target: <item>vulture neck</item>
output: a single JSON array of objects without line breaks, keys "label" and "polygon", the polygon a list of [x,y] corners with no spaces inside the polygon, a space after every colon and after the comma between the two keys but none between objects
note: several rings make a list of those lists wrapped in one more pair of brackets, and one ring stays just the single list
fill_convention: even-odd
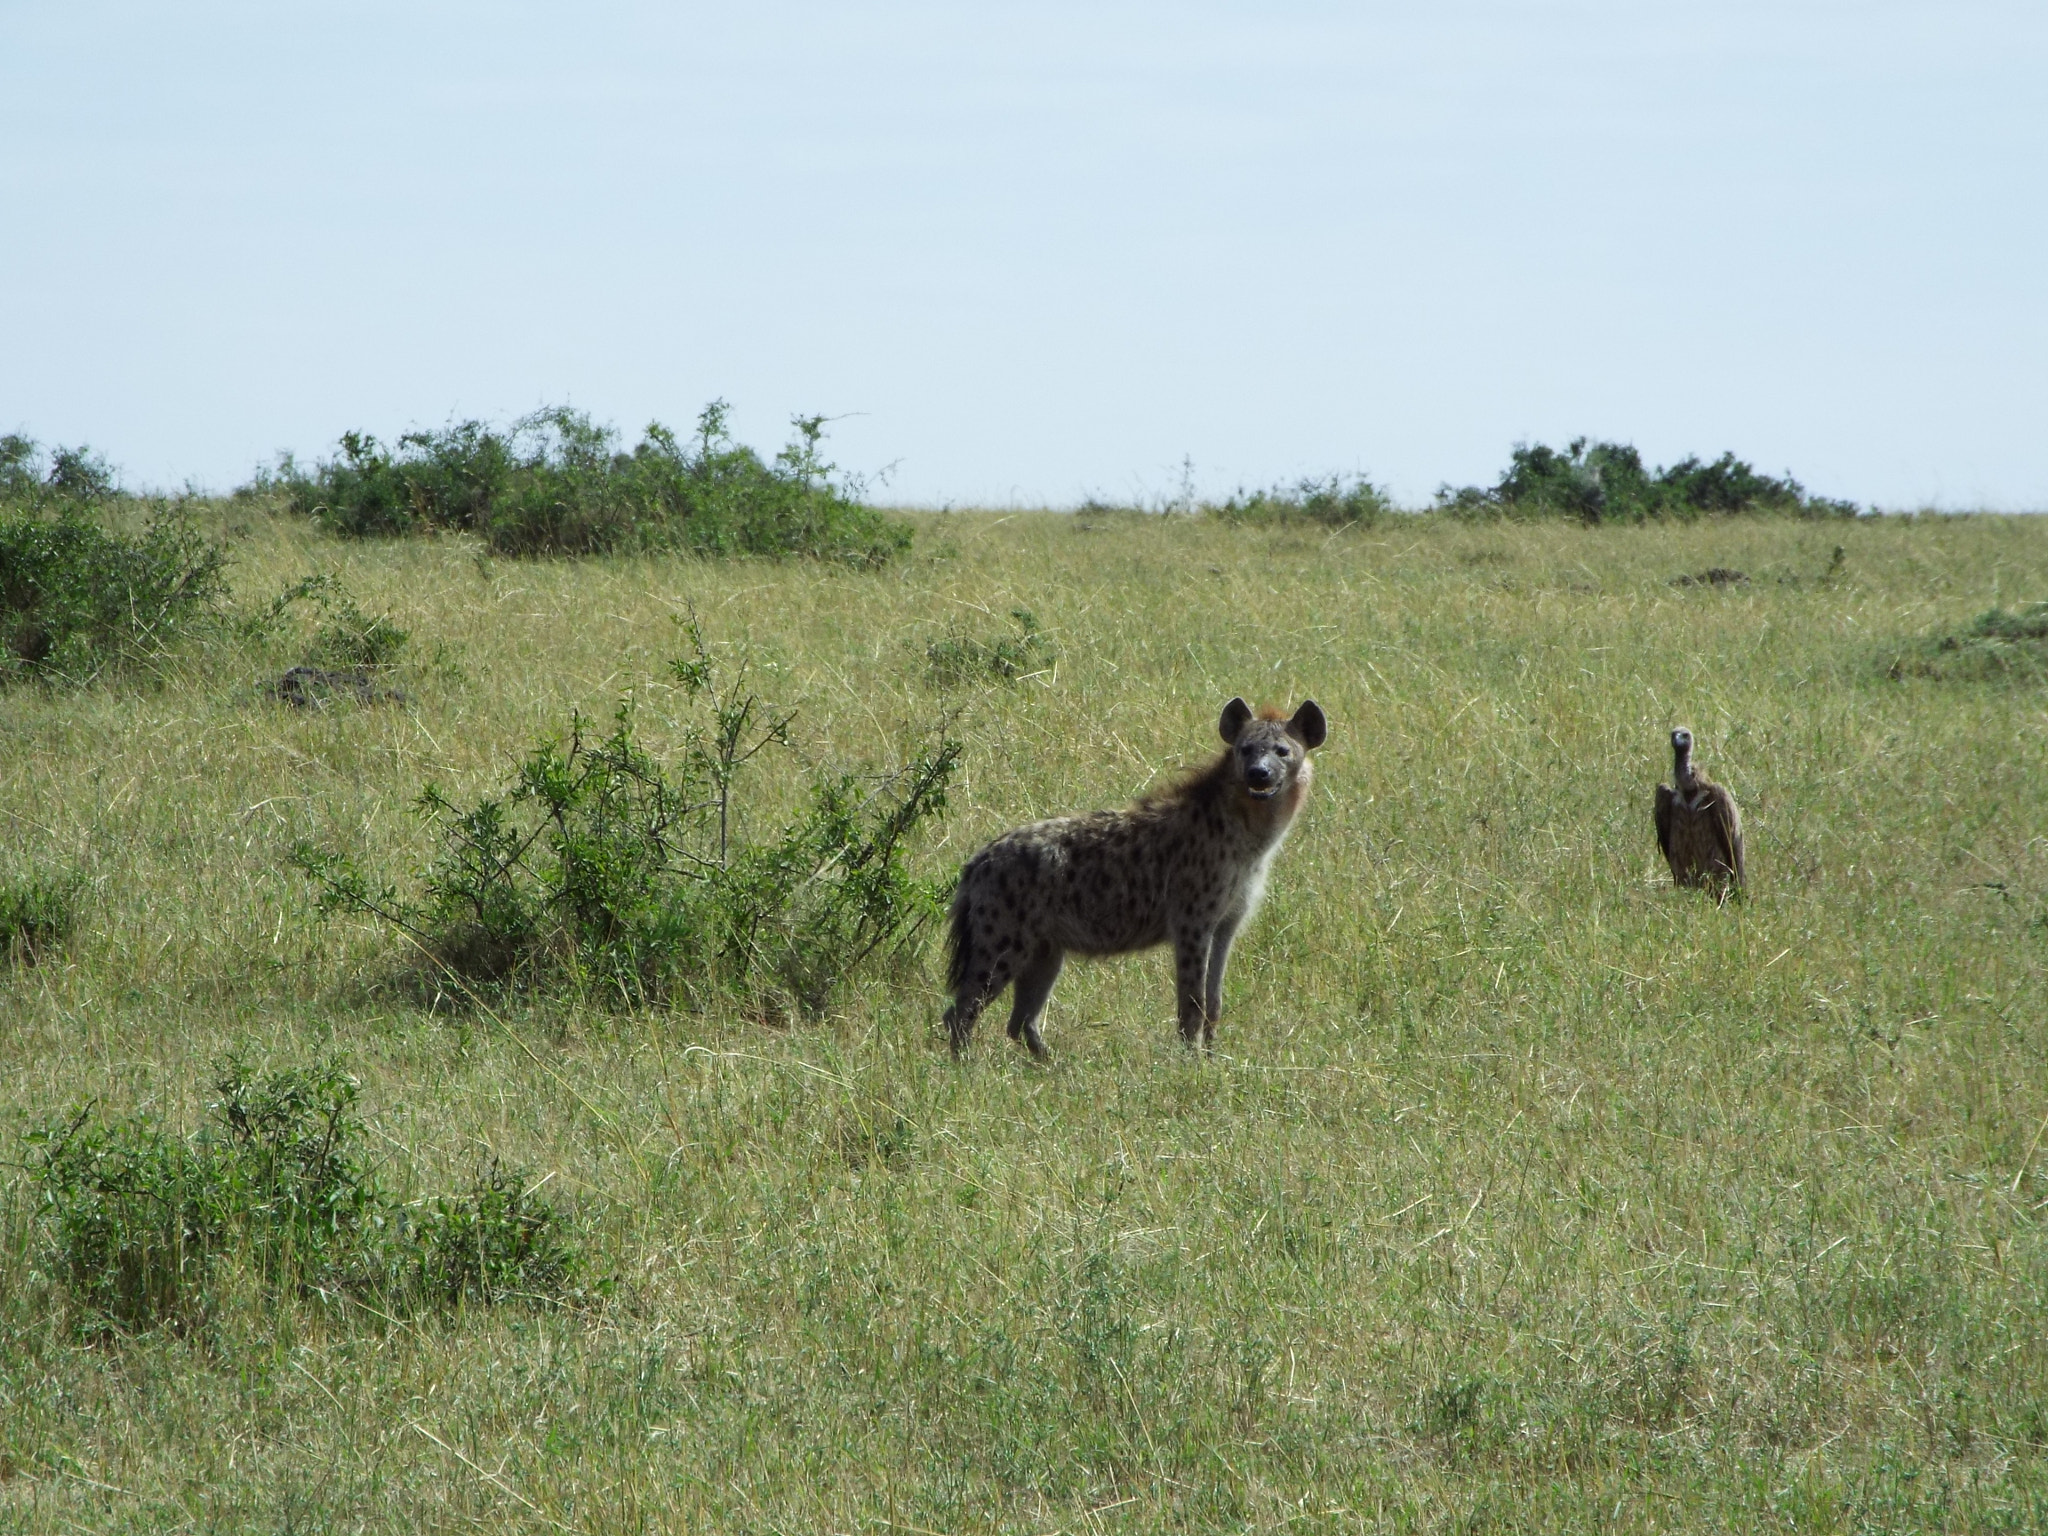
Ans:
[{"label": "vulture neck", "polygon": [[1674,746],[1674,786],[1681,795],[1690,795],[1697,787],[1697,776],[1690,760],[1690,748],[1683,746]]}]

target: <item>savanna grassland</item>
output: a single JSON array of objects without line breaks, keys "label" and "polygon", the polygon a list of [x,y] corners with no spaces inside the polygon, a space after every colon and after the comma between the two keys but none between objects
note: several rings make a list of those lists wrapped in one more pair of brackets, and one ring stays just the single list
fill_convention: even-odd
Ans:
[{"label": "savanna grassland", "polygon": [[[0,983],[0,1530],[668,1531],[2041,1530],[2048,1521],[2048,690],[2026,672],[1892,665],[1994,606],[2048,598],[2048,523],[2027,519],[1729,519],[1605,528],[1397,517],[1354,531],[1114,514],[921,516],[910,552],[882,569],[677,556],[502,559],[462,536],[342,543],[284,515],[219,504],[239,609],[321,572],[411,635],[404,701],[291,711],[257,687],[296,659],[285,634],[201,633],[154,665],[71,690],[24,683],[0,693],[0,853],[78,881],[76,931]],[[1166,954],[1068,967],[1045,1020],[1055,1063],[1037,1068],[990,1023],[961,1063],[942,1048],[936,943],[917,970],[862,982],[822,1020],[542,993],[436,1006],[406,981],[406,943],[385,924],[323,914],[290,849],[307,839],[402,875],[430,852],[413,800],[428,779],[459,801],[500,787],[533,743],[632,691],[647,744],[673,739],[678,618],[693,610],[713,648],[747,648],[762,695],[797,710],[790,748],[756,762],[757,816],[795,802],[806,764],[884,767],[946,710],[964,750],[948,813],[912,855],[938,878],[999,829],[1041,815],[1116,804],[1212,752],[1223,702],[1319,700],[1332,722],[1313,796],[1237,954],[1214,1058],[1182,1051]],[[570,1218],[589,1282],[576,1300],[393,1313],[265,1292],[226,1266],[202,1327],[81,1333],[38,1206],[28,1132],[84,1102],[196,1126],[228,1057],[268,1069],[337,1062],[356,1080],[382,1182],[409,1200],[457,1186],[489,1158],[527,1170]],[[1676,723],[1745,807],[1751,892],[1728,906],[1670,887],[1648,821]],[[1023,676],[933,666],[934,642],[1014,634],[1021,608],[1043,638]],[[1747,580],[1672,585],[1714,567]]]}]

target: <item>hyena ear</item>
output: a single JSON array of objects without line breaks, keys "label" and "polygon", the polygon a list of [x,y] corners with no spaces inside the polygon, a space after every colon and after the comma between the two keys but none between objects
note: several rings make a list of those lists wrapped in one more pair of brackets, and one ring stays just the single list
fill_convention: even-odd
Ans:
[{"label": "hyena ear", "polygon": [[1253,711],[1242,697],[1232,699],[1224,708],[1219,724],[1220,735],[1225,742],[1234,745],[1246,724],[1252,719]]},{"label": "hyena ear", "polygon": [[1325,742],[1327,734],[1327,723],[1323,711],[1313,700],[1304,700],[1288,723],[1286,729],[1310,750],[1318,748]]}]

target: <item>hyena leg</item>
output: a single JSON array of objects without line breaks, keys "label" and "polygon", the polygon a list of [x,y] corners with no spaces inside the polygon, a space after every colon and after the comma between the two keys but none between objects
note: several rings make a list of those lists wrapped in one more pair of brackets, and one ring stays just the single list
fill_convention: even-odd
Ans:
[{"label": "hyena leg", "polygon": [[1226,918],[1217,928],[1211,941],[1207,968],[1203,1038],[1205,1046],[1213,1046],[1216,1028],[1222,1009],[1222,989],[1231,947],[1240,920]]},{"label": "hyena leg", "polygon": [[1011,979],[1008,969],[1000,965],[970,972],[956,993],[944,1016],[953,1053],[957,1056],[963,1053],[971,1038],[981,1012]]},{"label": "hyena leg", "polygon": [[1008,1034],[1011,1039],[1022,1039],[1036,1058],[1043,1059],[1049,1054],[1038,1029],[1038,1021],[1063,965],[1064,953],[1056,949],[1048,949],[1033,957],[1018,974],[1014,989],[1012,1010],[1008,1025]]},{"label": "hyena leg", "polygon": [[1179,1029],[1184,1042],[1193,1046],[1202,1040],[1205,1020],[1205,995],[1212,936],[1209,930],[1190,927],[1175,935],[1175,953]]}]

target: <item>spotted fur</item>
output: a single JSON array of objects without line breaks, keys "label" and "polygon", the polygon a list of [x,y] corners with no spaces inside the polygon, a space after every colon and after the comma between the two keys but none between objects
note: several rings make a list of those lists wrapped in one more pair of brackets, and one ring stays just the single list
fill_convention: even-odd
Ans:
[{"label": "spotted fur", "polygon": [[1232,699],[1218,726],[1227,748],[1211,765],[1125,809],[1041,821],[1004,834],[967,861],[952,905],[947,1023],[954,1052],[966,1049],[981,1011],[1009,984],[1015,987],[1008,1032],[1041,1058],[1047,1054],[1037,1023],[1067,955],[1114,955],[1172,942],[1175,950],[1179,1026],[1184,1041],[1213,1046],[1230,943],[1261,900],[1269,868],[1305,798],[1314,773],[1308,755],[1326,739],[1326,717],[1308,700],[1288,719]]}]

